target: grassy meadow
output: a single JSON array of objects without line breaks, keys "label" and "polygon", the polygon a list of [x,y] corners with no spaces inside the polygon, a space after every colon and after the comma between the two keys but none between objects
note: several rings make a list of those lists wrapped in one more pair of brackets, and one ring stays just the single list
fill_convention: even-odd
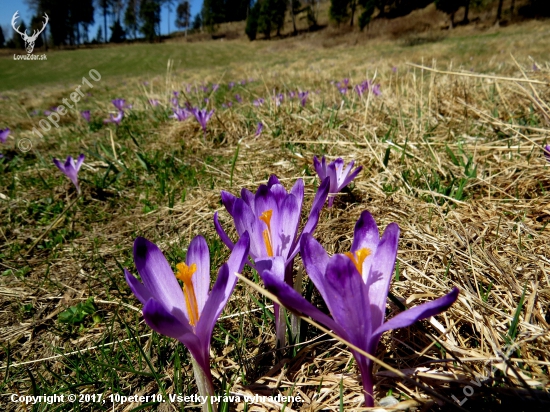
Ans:
[{"label": "grassy meadow", "polygon": [[[14,61],[11,55],[0,57],[0,129],[11,128],[7,142],[0,145],[0,318],[0,405],[7,411],[78,411],[199,410],[195,404],[163,402],[112,402],[108,395],[197,394],[187,348],[172,339],[150,331],[141,314],[141,305],[124,281],[123,268],[137,275],[132,253],[134,238],[142,236],[159,245],[172,267],[185,259],[187,245],[195,235],[203,234],[210,248],[213,278],[230,253],[214,231],[213,216],[217,210],[224,228],[234,227],[219,197],[222,189],[239,196],[242,187],[254,191],[275,173],[288,190],[299,177],[305,182],[304,223],[319,182],[312,164],[313,156],[354,160],[364,168],[354,182],[337,197],[333,209],[324,208],[314,235],[330,254],[349,252],[355,223],[364,209],[371,212],[381,230],[394,221],[401,229],[398,255],[386,318],[460,287],[458,302],[441,315],[383,335],[376,356],[400,373],[375,365],[375,401],[391,396],[399,403],[388,410],[549,410],[550,255],[548,251],[550,212],[550,174],[543,148],[550,140],[550,23],[537,21],[479,32],[459,28],[441,37],[419,37],[415,43],[380,39],[356,44],[344,36],[327,40],[312,35],[278,41],[246,41],[174,42],[49,52],[47,61]],[[333,337],[303,322],[299,341],[276,350],[272,300],[240,281],[214,330],[210,359],[217,394],[300,395],[303,403],[219,404],[221,411],[364,411],[361,379],[348,346]],[[10,395],[102,394],[106,401],[27,405],[10,401]],[[171,118],[173,92],[179,92],[179,103],[215,110],[205,134],[193,116],[181,122]],[[38,124],[82,83],[86,76],[94,88],[82,87],[85,97],[47,132]],[[81,196],[51,160],[86,154],[79,176]],[[131,104],[119,126],[102,122],[116,112],[110,101],[118,97]],[[366,80],[380,85],[381,94],[358,95],[352,87]],[[301,289],[317,307],[324,303],[306,275]],[[242,274],[262,286],[258,274],[246,266]],[[344,94],[334,85],[345,78],[351,79]],[[305,105],[292,93],[309,91]],[[102,74],[98,82],[89,79],[91,68]],[[91,112],[89,124],[79,113],[83,109]],[[285,97],[278,106],[274,97],[282,92]],[[256,136],[259,121],[264,130]],[[296,273],[303,266],[297,258]]]}]

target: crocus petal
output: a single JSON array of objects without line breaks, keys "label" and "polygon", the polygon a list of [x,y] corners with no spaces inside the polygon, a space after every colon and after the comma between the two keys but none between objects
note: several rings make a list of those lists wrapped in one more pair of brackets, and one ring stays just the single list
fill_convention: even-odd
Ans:
[{"label": "crocus petal", "polygon": [[262,234],[262,230],[259,224],[260,223],[248,205],[241,199],[237,199],[234,204],[234,216],[235,226],[240,236],[245,232],[249,233],[251,242],[250,249],[250,254],[254,260],[261,256],[267,256]]},{"label": "crocus petal", "polygon": [[[325,202],[327,198],[329,191],[330,179],[326,177],[322,182],[318,189],[313,202],[310,214],[300,237],[307,233],[313,233],[318,223],[320,213]],[[289,259],[293,258],[297,254],[299,250],[299,246],[300,238],[298,238],[290,253]]]},{"label": "crocus petal", "polygon": [[244,202],[252,209],[250,210],[255,210],[254,195],[252,192],[245,188],[241,189],[241,197]]},{"label": "crocus petal", "polygon": [[76,162],[75,168],[77,172],[78,172],[81,166],[82,165],[85,158],[85,156],[84,154],[80,154]]},{"label": "crocus petal", "polygon": [[[330,179],[330,188],[329,192],[332,194],[335,194],[339,192],[338,187],[338,179],[339,173],[337,165],[338,166],[344,165],[343,164],[343,160],[340,158],[332,162],[327,166],[327,174]],[[341,161],[341,165],[340,163],[339,161]]]},{"label": "crocus petal", "polygon": [[208,246],[203,236],[199,235],[190,241],[186,257],[186,262],[187,266],[196,265],[196,271],[191,278],[196,297],[199,315],[201,313],[208,297],[208,293],[210,286],[210,256]]},{"label": "crocus petal", "polygon": [[126,269],[124,269],[125,278],[128,285],[133,293],[140,302],[144,305],[151,299],[153,299],[153,297],[149,290],[138,280]]},{"label": "crocus petal", "polygon": [[304,183],[302,179],[301,178],[296,181],[296,182],[291,189],[289,193],[295,196],[301,209],[303,203],[304,195]]},{"label": "crocus petal", "polygon": [[228,192],[222,190],[221,193],[221,197],[222,203],[225,207],[229,214],[233,217],[233,207],[234,203],[237,198],[232,194]]},{"label": "crocus petal", "polygon": [[163,304],[151,298],[143,307],[143,316],[148,326],[156,332],[163,335],[177,339],[186,334],[192,334],[192,330],[188,324],[183,323],[177,318],[171,314]]},{"label": "crocus petal", "polygon": [[284,282],[285,277],[286,261],[282,256],[276,256],[272,258],[259,260],[255,262],[256,266],[255,265],[256,269],[260,274],[265,271],[269,271],[272,275],[276,276],[279,281]]},{"label": "crocus petal", "polygon": [[53,162],[60,171],[65,174],[65,167],[61,162],[61,161],[55,158],[53,158]]},{"label": "crocus petal", "polygon": [[325,301],[334,319],[344,330],[348,331],[352,343],[362,348],[366,348],[372,330],[370,321],[371,309],[368,290],[351,259],[344,255],[335,255],[329,261],[326,269],[325,280],[325,291],[328,297]]},{"label": "crocus petal", "polygon": [[196,332],[202,342],[210,342],[210,338],[216,321],[226,305],[234,289],[238,279],[235,275],[235,272],[240,273],[242,270],[249,251],[250,240],[247,231],[241,237],[235,246],[227,262],[220,269],[215,283],[207,299],[197,325]]},{"label": "crocus petal", "polygon": [[395,316],[383,324],[375,330],[374,334],[379,336],[384,332],[388,330],[401,328],[409,326],[419,320],[434,316],[446,310],[457,300],[459,293],[459,289],[455,286],[449,293],[435,300],[427,302],[404,311]]},{"label": "crocus petal", "polygon": [[325,276],[326,270],[329,260],[329,256],[325,250],[310,233],[302,235],[300,246],[300,252],[307,273],[325,301],[329,300],[331,298],[327,293],[325,289]]},{"label": "crocus petal", "polygon": [[274,232],[274,236],[279,236],[279,243],[281,248],[277,254],[285,257],[288,256],[290,250],[296,237],[300,220],[301,205],[294,195],[288,195],[284,201],[281,208],[280,213],[279,230]]},{"label": "crocus petal", "polygon": [[[313,161],[316,172],[321,180],[323,180],[326,176],[326,171],[323,166],[321,162],[318,160],[316,156],[315,155]],[[324,160],[324,155],[323,157],[323,162]]]},{"label": "crocus petal", "polygon": [[[363,211],[355,224],[353,242],[351,248],[351,252],[356,252],[360,249],[369,249],[372,257],[375,254],[380,240],[379,230],[375,221],[371,214],[367,211]],[[367,258],[365,263],[369,263],[368,267],[363,266],[363,273],[365,277],[369,273],[370,263],[374,260],[371,258]]]},{"label": "crocus petal", "polygon": [[278,277],[270,271],[265,271],[260,274],[267,290],[276,295],[280,302],[291,311],[297,312],[309,316],[318,322],[324,325],[346,340],[348,340],[348,335],[343,328],[339,325],[331,318],[315,307],[290,286],[282,281],[278,279]]},{"label": "crocus petal", "polygon": [[276,175],[272,174],[269,178],[267,184],[268,187],[270,187],[276,184],[281,184],[279,180]]},{"label": "crocus petal", "polygon": [[188,315],[183,292],[170,266],[159,248],[153,243],[142,237],[137,237],[134,243],[134,260],[137,270],[141,277],[146,288],[148,289],[155,300],[162,302],[164,307],[182,323],[188,323],[189,316]]},{"label": "crocus petal", "polygon": [[[391,223],[386,228],[382,238],[375,253],[371,256],[367,257],[363,265],[363,280],[366,274],[366,285],[368,292],[370,304],[380,309],[378,311],[373,311],[371,321],[374,330],[383,323],[384,317],[384,311],[394,268],[397,253],[399,233],[399,228],[397,224]],[[367,265],[369,271],[365,272]]]},{"label": "crocus petal", "polygon": [[233,249],[234,245],[234,244],[229,237],[219,222],[218,216],[218,212],[215,212],[214,217],[214,223],[216,231],[220,237],[220,238],[225,245],[231,250]]},{"label": "crocus petal", "polygon": [[[218,276],[199,319],[196,329],[196,333],[202,342],[210,342],[210,338],[217,319],[225,306],[229,298],[238,278],[233,274],[229,274],[229,269],[227,264],[223,264],[219,271]],[[234,278],[230,282],[230,275]]]},{"label": "crocus petal", "polygon": [[242,271],[247,257],[249,253],[250,243],[250,237],[248,232],[244,232],[240,237],[238,241],[235,245],[229,258],[227,262],[230,274],[232,274],[236,272],[239,273]]},{"label": "crocus petal", "polygon": [[362,169],[364,167],[360,166],[354,170],[354,171],[347,175],[347,176],[341,184],[340,186],[340,190],[347,186],[351,181],[353,181],[358,174]]},{"label": "crocus petal", "polygon": [[276,184],[268,188],[271,194],[275,200],[277,207],[277,209],[280,209],[283,202],[286,198],[288,194],[286,190],[283,185],[279,184]]}]

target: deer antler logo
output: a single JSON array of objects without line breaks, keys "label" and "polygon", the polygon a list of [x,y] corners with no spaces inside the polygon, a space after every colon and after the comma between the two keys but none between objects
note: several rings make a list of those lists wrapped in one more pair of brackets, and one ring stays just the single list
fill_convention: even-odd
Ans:
[{"label": "deer antler logo", "polygon": [[32,53],[35,45],[35,42],[38,37],[44,30],[49,20],[48,14],[44,13],[45,21],[41,30],[34,30],[32,36],[28,36],[26,33],[26,29],[24,33],[19,31],[19,25],[17,28],[15,27],[16,21],[19,18],[18,11],[12,16],[12,21],[11,23],[13,28],[17,33],[21,35],[25,43],[25,47],[28,54]]}]

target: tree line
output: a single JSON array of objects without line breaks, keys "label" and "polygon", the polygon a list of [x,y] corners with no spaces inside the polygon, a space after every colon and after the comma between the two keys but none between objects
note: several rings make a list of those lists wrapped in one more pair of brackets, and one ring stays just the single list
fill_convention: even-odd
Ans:
[{"label": "tree line", "polygon": [[[455,18],[460,9],[464,9],[464,14],[461,23],[465,24],[469,23],[469,14],[471,7],[479,9],[496,7],[495,23],[502,19],[504,8],[504,0],[331,0],[329,15],[332,21],[339,25],[348,22],[351,27],[356,20],[361,30],[368,26],[374,16],[381,18],[394,18],[404,16],[417,9],[423,8],[434,2],[437,9],[449,15],[451,29],[456,23]],[[526,0],[521,2],[523,15],[532,17],[541,16],[550,16],[550,0]],[[516,0],[511,0],[509,13],[513,16],[517,9]]]},{"label": "tree line", "polygon": [[[36,41],[36,47],[40,47],[45,43],[55,46],[91,43],[121,42],[128,39],[135,39],[142,37],[150,41],[160,36],[161,8],[166,7],[170,16],[171,11],[176,11],[176,27],[182,29],[197,28],[197,22],[191,22],[191,7],[188,0],[118,0],[25,0],[33,14],[29,27],[20,17],[14,25],[23,33],[28,29],[29,35],[35,30],[39,31],[42,27],[45,14],[50,17],[48,24]],[[11,39],[7,39],[0,26],[0,47],[22,48],[23,42],[21,36],[15,31]],[[99,15],[99,25],[94,38],[90,37],[89,30]],[[199,17],[198,22],[198,29],[202,24]]]},{"label": "tree line", "polygon": [[[53,46],[89,43],[119,42],[140,37],[153,41],[160,36],[161,8],[166,7],[169,14],[175,11],[175,24],[178,29],[184,29],[187,36],[187,29],[215,32],[222,23],[247,20],[245,31],[250,40],[255,40],[260,33],[268,40],[273,35],[279,36],[284,27],[285,17],[289,16],[292,26],[292,34],[297,34],[296,20],[306,20],[310,29],[318,28],[318,10],[319,0],[203,0],[202,9],[192,19],[190,2],[186,0],[25,0],[33,12],[29,27],[20,19],[16,22],[21,33],[28,29],[38,31],[42,28],[45,14],[51,16],[48,25],[36,42],[36,47],[43,46],[45,38]],[[470,8],[496,8],[495,21],[500,21],[505,11],[504,0],[330,0],[329,17],[337,25],[347,24],[352,27],[357,24],[362,31],[375,18],[394,18],[406,15],[413,11],[434,3],[438,9],[448,14],[451,28],[457,24],[468,24]],[[510,0],[508,14],[513,15],[521,10],[522,14],[529,17],[550,16],[550,0]],[[20,35],[14,32],[12,39],[6,39],[0,26],[0,47],[22,48],[24,43]],[[93,40],[89,35],[89,28],[95,23],[94,16],[97,12],[100,18],[98,29]],[[462,20],[457,22],[457,13],[462,10]]]}]

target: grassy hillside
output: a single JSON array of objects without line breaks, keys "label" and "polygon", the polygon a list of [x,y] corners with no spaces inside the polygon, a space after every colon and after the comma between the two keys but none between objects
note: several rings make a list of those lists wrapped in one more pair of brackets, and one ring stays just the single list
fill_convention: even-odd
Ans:
[{"label": "grassy hillside", "polygon": [[[199,409],[191,402],[168,402],[169,394],[190,395],[197,393],[188,350],[174,339],[152,332],[143,320],[142,307],[125,282],[123,268],[137,276],[132,244],[139,235],[159,245],[173,271],[185,259],[190,240],[201,233],[209,244],[213,279],[230,254],[213,227],[215,211],[232,239],[238,239],[230,215],[220,201],[222,189],[239,196],[242,188],[254,191],[274,173],[288,190],[299,178],[304,180],[305,192],[300,227],[304,225],[320,182],[313,166],[313,156],[354,161],[364,168],[353,183],[337,195],[333,208],[323,207],[314,236],[331,255],[350,251],[355,223],[365,209],[371,212],[381,232],[393,221],[401,228],[396,262],[385,312],[386,319],[459,288],[459,298],[446,312],[403,329],[385,332],[375,354],[375,404],[391,395],[399,410],[452,410],[461,407],[467,410],[548,410],[549,320],[550,292],[549,275],[550,174],[543,148],[550,136],[550,63],[547,52],[550,30],[546,22],[530,23],[473,33],[462,27],[443,37],[420,36],[416,42],[381,40],[355,44],[353,35],[320,39],[315,33],[276,42],[221,41],[200,43],[179,42],[48,53],[47,62],[14,62],[10,56],[0,58],[0,129],[12,129],[5,143],[0,143],[0,381],[3,410],[110,411]],[[242,273],[257,285],[239,282],[213,333],[210,362],[217,394],[300,395],[303,402],[220,405],[220,410],[273,411],[364,410],[360,373],[347,343],[304,323],[297,343],[277,349],[272,301],[262,293],[262,280],[247,266]],[[33,407],[12,401],[10,395],[103,394],[103,401],[40,403]],[[326,306],[297,258],[293,267],[298,290],[326,313]],[[181,122],[173,118],[174,104],[215,110],[204,131],[192,115]],[[86,155],[78,176],[81,194],[51,160]],[[69,99],[84,75],[94,87],[82,86],[83,98],[65,114],[46,113]],[[122,97],[129,104],[119,125],[103,122],[118,114],[111,100]],[[116,395],[160,395],[167,401],[117,402]],[[90,69],[101,72],[101,81],[90,80]],[[370,88],[360,95],[355,88],[367,81]],[[81,116],[81,110],[90,110],[90,123]]]}]

